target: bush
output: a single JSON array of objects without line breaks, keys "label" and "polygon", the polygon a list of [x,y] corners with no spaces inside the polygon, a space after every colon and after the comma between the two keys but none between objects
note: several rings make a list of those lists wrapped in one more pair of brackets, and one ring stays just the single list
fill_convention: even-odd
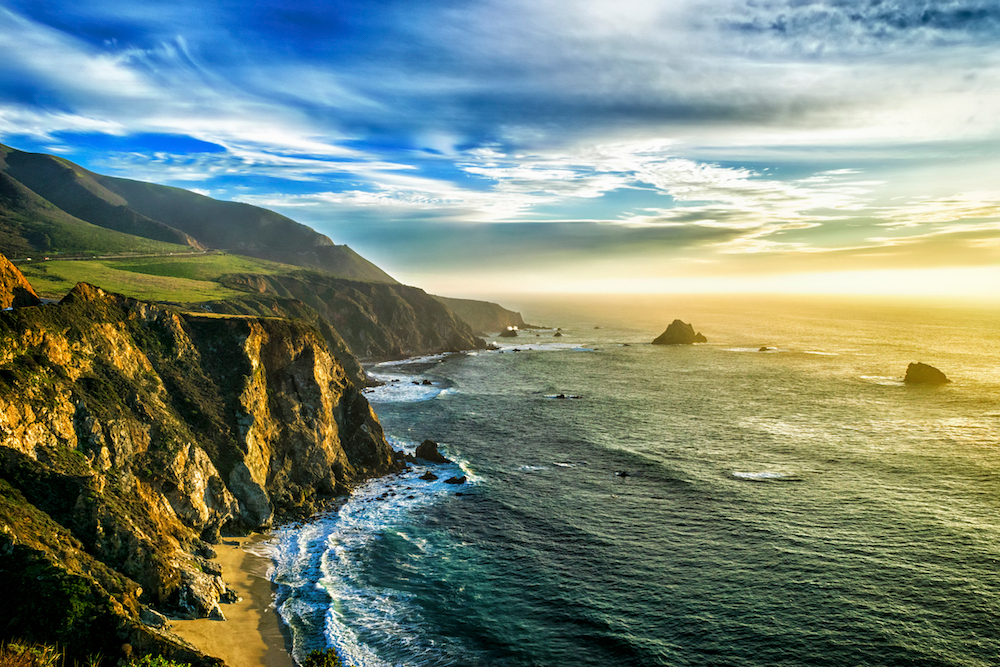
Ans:
[{"label": "bush", "polygon": [[153,656],[149,655],[145,655],[138,659],[129,660],[128,667],[191,667],[190,663],[180,663],[160,655]]},{"label": "bush", "polygon": [[310,653],[302,665],[302,667],[345,667],[333,649],[327,649],[325,650],[315,650]]},{"label": "bush", "polygon": [[37,643],[11,641],[0,646],[0,667],[57,667],[64,664],[64,658],[62,653],[54,647]]}]

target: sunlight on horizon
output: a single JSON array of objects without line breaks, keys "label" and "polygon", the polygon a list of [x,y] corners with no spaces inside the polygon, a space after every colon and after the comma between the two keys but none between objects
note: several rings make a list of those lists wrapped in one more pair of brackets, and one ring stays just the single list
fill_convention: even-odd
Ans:
[{"label": "sunlight on horizon", "polygon": [[644,295],[665,294],[769,294],[842,296],[917,297],[979,302],[1000,302],[997,287],[1000,283],[1000,266],[959,268],[828,272],[761,276],[725,276],[642,279],[631,278],[552,281],[546,278],[518,272],[502,279],[490,276],[443,274],[399,277],[402,282],[417,285],[434,294],[494,301],[504,297],[541,295],[626,294]]}]

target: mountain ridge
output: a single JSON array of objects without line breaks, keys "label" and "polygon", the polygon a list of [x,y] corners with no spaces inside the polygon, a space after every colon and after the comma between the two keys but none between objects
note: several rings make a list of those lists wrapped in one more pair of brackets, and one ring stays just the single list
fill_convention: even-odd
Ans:
[{"label": "mountain ridge", "polygon": [[[8,196],[7,210],[0,209],[0,253],[46,252],[64,249],[52,243],[51,233],[47,244],[39,240],[47,231],[36,229],[39,225],[32,212],[50,205],[63,215],[50,214],[49,228],[60,225],[78,228],[81,223],[151,241],[198,249],[215,248],[253,257],[321,270],[342,277],[373,282],[398,283],[395,279],[345,245],[337,245],[331,239],[307,226],[270,210],[243,203],[218,200],[180,188],[96,174],[62,157],[22,151],[0,144],[0,174],[5,176],[7,190],[16,190],[15,183],[42,200],[26,211]],[[107,239],[98,234],[89,248],[79,241],[72,244],[71,250],[97,253],[106,249]],[[4,230],[4,218],[19,221],[23,230],[19,235],[13,230]],[[22,200],[32,200],[22,192]],[[67,235],[61,230],[57,240]]]}]

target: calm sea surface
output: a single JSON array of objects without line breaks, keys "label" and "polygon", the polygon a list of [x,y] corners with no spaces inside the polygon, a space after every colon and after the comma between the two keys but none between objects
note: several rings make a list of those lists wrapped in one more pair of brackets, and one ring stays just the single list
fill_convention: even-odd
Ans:
[{"label": "calm sea surface", "polygon": [[[563,330],[524,331],[517,339],[494,339],[504,350],[380,365],[370,370],[389,384],[368,395],[395,447],[411,450],[426,437],[436,440],[455,464],[414,466],[409,473],[366,485],[336,515],[280,531],[275,552],[279,610],[292,629],[297,656],[332,645],[349,665],[561,666],[1000,665],[1000,309],[918,308],[889,303],[745,299],[717,299],[583,300],[522,306],[526,319]],[[710,343],[672,348],[648,344],[675,317],[692,322]],[[931,363],[954,380],[941,387],[905,386],[901,378],[911,361]],[[442,483],[453,474],[469,477],[463,486]],[[439,481],[417,479],[431,469]]]}]

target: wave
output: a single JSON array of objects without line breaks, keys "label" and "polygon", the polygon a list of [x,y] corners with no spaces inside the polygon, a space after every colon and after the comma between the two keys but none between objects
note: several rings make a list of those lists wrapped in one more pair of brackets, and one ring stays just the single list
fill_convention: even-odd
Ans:
[{"label": "wave", "polygon": [[[414,384],[408,380],[407,381],[391,382],[375,387],[366,388],[363,392],[369,403],[400,403],[428,401],[436,398],[444,392],[444,388],[433,385]],[[384,378],[376,378],[384,381]]]},{"label": "wave", "polygon": [[494,345],[498,348],[491,353],[502,353],[518,351],[567,351],[590,352],[594,351],[593,348],[584,347],[577,345],[566,343],[528,343],[524,344],[504,343],[494,342]]},{"label": "wave", "polygon": [[422,356],[410,357],[404,359],[379,362],[373,365],[371,368],[394,367],[412,364],[417,364],[434,363],[442,361],[457,353],[449,352],[430,355],[426,355]]},{"label": "wave", "polygon": [[783,473],[770,471],[752,472],[737,472],[733,471],[732,476],[738,479],[743,479],[753,481],[769,481],[773,480],[798,481],[799,478]]},{"label": "wave", "polygon": [[[411,594],[382,586],[373,588],[363,577],[364,565],[371,549],[386,549],[385,543],[395,544],[401,568],[417,573],[421,559],[434,557],[434,545],[411,529],[411,517],[423,513],[426,507],[481,481],[465,460],[450,464],[416,464],[400,475],[374,480],[359,487],[336,513],[319,517],[304,525],[279,529],[270,552],[275,562],[273,580],[279,587],[278,610],[292,634],[294,656],[301,662],[310,651],[319,648],[334,648],[345,663],[361,667],[387,667],[391,664],[380,657],[369,642],[382,640],[405,648],[415,665],[433,661],[436,648],[426,640],[434,628],[425,627]],[[413,453],[417,444],[389,437],[392,447]],[[464,474],[468,478],[465,485],[445,484],[443,479]],[[418,476],[431,469],[440,477],[437,481],[422,481]]]}]

